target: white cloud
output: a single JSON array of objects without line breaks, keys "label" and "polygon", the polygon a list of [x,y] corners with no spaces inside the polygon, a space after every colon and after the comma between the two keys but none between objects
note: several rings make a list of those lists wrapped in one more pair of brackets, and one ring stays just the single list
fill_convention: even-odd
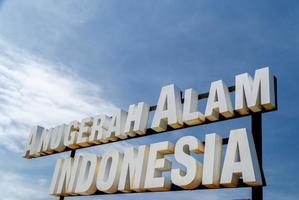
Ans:
[{"label": "white cloud", "polygon": [[[51,178],[41,172],[41,164],[33,165],[29,172],[25,166],[23,171],[16,167],[21,163],[25,162],[21,157],[20,153],[22,152],[32,126],[39,125],[50,127],[63,123],[67,123],[72,120],[79,120],[88,116],[93,116],[100,113],[111,114],[116,107],[111,103],[102,97],[103,93],[100,87],[85,80],[77,74],[73,72],[67,67],[57,63],[52,63],[35,56],[6,42],[0,36],[0,150],[3,160],[8,159],[7,162],[1,162],[0,173],[0,183],[1,199],[7,200],[28,199],[49,199],[48,188]],[[31,177],[31,171],[38,171],[42,177]],[[115,148],[120,149],[128,145],[126,144],[115,144]]]},{"label": "white cloud", "polygon": [[47,127],[54,126],[63,123],[67,123],[72,120],[79,120],[87,116],[93,116],[100,113],[110,114],[116,106],[102,98],[103,93],[100,87],[83,79],[83,78],[73,72],[65,66],[38,58],[31,54],[13,46],[0,39],[0,134],[0,145],[14,152],[21,152],[28,135],[31,127],[38,124]]},{"label": "white cloud", "polygon": [[102,6],[102,2],[97,0],[95,1],[90,1],[86,2],[78,0],[74,1],[66,1],[54,0],[56,1],[50,0],[52,1],[42,1],[30,2],[32,6],[36,8],[37,10],[41,10],[43,13],[47,13],[47,15],[53,18],[54,17],[62,21],[59,23],[62,24],[77,25],[83,23],[84,23],[94,17],[98,9]]},{"label": "white cloud", "polygon": [[42,186],[44,185],[39,184],[39,181],[35,182],[34,183],[34,179],[31,179],[23,174],[15,173],[17,172],[1,171],[0,169],[0,177],[1,199],[6,200],[18,200],[23,199],[21,200],[38,199],[49,199],[46,188]]}]

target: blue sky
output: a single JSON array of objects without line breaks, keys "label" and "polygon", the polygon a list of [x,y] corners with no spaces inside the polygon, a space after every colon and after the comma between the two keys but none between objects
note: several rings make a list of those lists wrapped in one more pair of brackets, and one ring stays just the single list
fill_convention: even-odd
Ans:
[{"label": "blue sky", "polygon": [[[297,199],[299,195],[298,185],[299,175],[297,120],[299,90],[297,85],[299,53],[299,4],[298,0],[270,1],[212,1],[195,0],[185,1],[164,0],[158,1],[113,1],[71,1],[47,0],[7,1],[0,1],[0,167],[0,183],[1,199],[7,200],[22,199],[52,199],[47,192],[57,158],[69,156],[67,153],[28,161],[21,157],[24,146],[31,127],[38,124],[48,127],[100,113],[111,113],[117,106],[126,109],[132,103],[144,101],[151,105],[156,104],[161,87],[174,82],[181,89],[193,88],[200,92],[206,92],[211,81],[222,79],[229,85],[233,85],[235,74],[246,72],[253,74],[255,69],[268,65],[278,78],[278,93],[279,111],[265,114],[263,120],[264,142],[264,169],[268,185],[265,189],[265,199]],[[217,190],[186,192],[178,192],[119,195],[91,198],[73,198],[76,199],[116,199],[183,199],[238,199],[248,197],[251,192],[247,189]],[[114,144],[113,148],[121,149],[125,146],[142,144],[166,140],[176,141],[182,135],[196,135],[201,139],[205,133],[216,132],[225,136],[231,128],[249,127],[249,118],[199,127]],[[89,151],[102,153],[104,147],[98,147]]]}]

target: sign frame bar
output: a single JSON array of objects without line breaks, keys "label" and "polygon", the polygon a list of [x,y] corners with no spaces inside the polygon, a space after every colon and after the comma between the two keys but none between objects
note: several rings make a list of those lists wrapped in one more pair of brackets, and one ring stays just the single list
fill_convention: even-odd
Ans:
[{"label": "sign frame bar", "polygon": [[[146,133],[142,135],[137,134],[133,137],[129,137],[125,139],[121,139],[113,141],[109,141],[108,143],[98,144],[93,144],[89,146],[81,147],[80,145],[77,149],[72,149],[68,147],[66,147],[64,151],[60,152],[55,151],[50,154],[41,154],[40,156],[31,158],[29,159],[34,159],[46,156],[49,156],[54,155],[59,153],[63,153],[69,151],[77,150],[81,149],[88,148],[100,145],[108,145],[112,143],[117,142],[124,141],[137,138],[164,133],[173,131],[187,128],[191,127],[200,126],[223,121],[241,118],[251,116],[255,113],[249,110],[249,113],[247,114],[242,115],[235,111],[234,112],[234,116],[230,118],[226,118],[221,115],[219,115],[219,119],[215,121],[211,121],[207,119],[206,119],[204,123],[200,124],[190,125],[185,124],[181,127],[177,128],[172,128],[171,126],[167,125],[167,129],[165,131],[157,132],[151,128],[147,128]],[[198,100],[208,98],[209,92],[205,93],[203,93],[198,95]],[[272,112],[277,110],[277,103],[276,104],[276,108],[271,110],[265,110],[263,107],[262,110],[258,113],[263,113]],[[235,91],[235,86],[231,86],[230,85],[229,90],[230,93]],[[156,110],[156,105],[152,106],[150,106],[150,112]],[[275,93],[276,91],[276,77],[274,77],[275,83]],[[184,100],[182,97],[182,102],[183,104]],[[276,103],[278,101],[275,99]]]},{"label": "sign frame bar", "polygon": [[[264,173],[263,167],[262,146],[263,148],[262,141],[262,114],[265,113],[275,111],[278,109],[277,98],[277,79],[274,75],[275,104],[277,106],[272,110],[264,110],[264,109],[260,112],[254,113],[250,111],[248,115],[241,115],[236,112],[233,118],[226,118],[219,116],[219,120],[215,121],[206,121],[206,123],[195,125],[189,126],[185,124],[182,128],[175,129],[169,126],[168,125],[166,131],[160,132],[159,133],[167,132],[175,130],[208,124],[222,121],[251,116],[251,132],[252,132],[256,150],[258,160],[261,172],[262,179],[263,185],[261,186],[250,186],[245,184],[240,180],[239,186],[233,189],[235,189],[247,187],[251,187],[251,200],[263,200],[263,187],[267,185]],[[173,184],[172,185],[172,190],[164,192],[179,191],[190,191],[202,189],[214,189],[212,188],[207,188],[202,185],[192,190],[186,190],[179,187]],[[134,138],[144,137],[158,133],[149,128],[146,133],[147,134],[141,135],[136,135]],[[198,100],[208,98],[209,93],[198,94]],[[70,157],[74,157],[77,149],[67,149],[72,152],[70,153]],[[70,197],[83,196],[85,195],[78,195],[74,196],[59,196],[59,200],[64,200],[65,197]],[[112,195],[102,192],[98,191],[93,195]],[[229,92],[235,92],[235,86],[229,86]],[[228,138],[223,138],[223,144],[228,144]],[[156,110],[156,106],[151,106],[150,111]],[[217,189],[232,189],[227,187],[214,188]],[[130,194],[130,193],[116,192],[115,194]],[[118,140],[116,141],[112,141],[107,144],[114,142],[118,142],[123,140]],[[91,146],[86,147],[78,148],[79,149],[91,147]],[[144,192],[137,192],[139,193],[146,193]],[[135,194],[136,192],[130,192]],[[184,101],[182,98],[182,102]],[[149,192],[151,191],[146,191]]]}]

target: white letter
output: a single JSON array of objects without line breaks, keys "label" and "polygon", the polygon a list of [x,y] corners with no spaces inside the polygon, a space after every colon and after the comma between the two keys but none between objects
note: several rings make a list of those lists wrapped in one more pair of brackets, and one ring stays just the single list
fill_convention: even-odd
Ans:
[{"label": "white letter", "polygon": [[233,111],[228,89],[224,82],[221,80],[217,81],[215,81],[211,83],[208,99],[205,113],[205,117],[212,121],[215,121],[219,119],[219,113],[225,117],[228,118],[234,116],[234,112]]},{"label": "white letter", "polygon": [[77,121],[73,121],[69,123],[67,130],[65,133],[64,138],[64,145],[72,149],[75,149],[79,147],[76,143],[77,139],[77,135],[79,131],[80,123]]},{"label": "white letter", "polygon": [[197,111],[198,103],[198,95],[195,90],[191,89],[187,89],[189,90],[185,90],[184,104],[183,107],[183,122],[189,125],[194,125],[203,123],[205,120],[205,119],[204,115],[200,112]]},{"label": "white letter", "polygon": [[149,113],[149,106],[143,102],[141,102],[136,105],[133,104],[129,106],[128,116],[126,121],[125,128],[124,132],[130,136],[135,136],[137,132],[137,134],[141,135],[145,134],[147,126],[148,117]]},{"label": "white letter", "polygon": [[50,148],[56,151],[61,152],[65,150],[65,147],[63,143],[64,137],[64,135],[67,129],[67,125],[63,124],[64,125],[57,126],[53,129],[52,130],[51,135]]},{"label": "white letter", "polygon": [[89,136],[91,132],[91,127],[93,123],[93,118],[91,117],[87,117],[89,118],[86,118],[81,121],[81,125],[78,133],[77,140],[76,144],[83,147],[90,146],[90,143],[88,142]]},{"label": "white letter", "polygon": [[82,159],[82,156],[76,156],[75,158],[71,158],[59,159],[57,162],[51,184],[50,188],[49,193],[53,195],[60,195],[64,196],[74,194],[74,190],[77,183],[78,173],[79,172]]},{"label": "white letter", "polygon": [[56,163],[54,174],[53,174],[51,183],[49,191],[49,194],[54,195],[56,195],[57,188],[58,182],[59,179],[58,179],[61,175],[61,170],[64,159],[58,159]]},{"label": "white letter", "polygon": [[270,110],[276,108],[275,99],[274,77],[268,67],[260,69],[255,71],[254,81],[248,73],[244,73],[236,76],[235,81],[236,81],[235,102],[235,109],[241,114],[248,114],[248,106],[251,111],[256,112],[261,111],[261,106],[263,106],[266,110]]},{"label": "white letter", "polygon": [[169,125],[174,128],[178,128],[183,126],[182,117],[182,108],[181,97],[179,89],[174,85],[172,84],[173,85],[164,86],[161,91],[157,106],[152,123],[151,128],[156,131],[159,132],[165,131],[167,129],[167,125]]},{"label": "white letter", "polygon": [[37,156],[39,156],[41,154],[45,155],[46,154],[50,154],[54,151],[50,149],[51,132],[55,131],[54,130],[54,128],[49,128],[51,129],[43,129],[42,134],[39,139],[36,146],[35,153],[33,153]]},{"label": "white letter", "polygon": [[192,136],[187,136],[180,138],[177,142],[175,148],[175,154],[174,156],[177,162],[181,164],[185,167],[186,167],[186,172],[178,168],[174,169],[171,170],[171,179],[174,184],[177,185],[182,188],[187,189],[193,189],[197,187],[198,187],[201,182],[202,176],[202,164],[195,159],[195,158],[190,155],[190,151],[197,153],[203,153],[204,151],[204,146],[196,137]]},{"label": "white letter", "polygon": [[124,129],[127,116],[127,112],[121,109],[117,109],[117,110],[113,116],[110,122],[109,128],[106,134],[106,139],[108,139],[110,141],[115,141],[119,138],[121,139],[125,139],[127,138],[127,134],[124,133]]},{"label": "white letter", "polygon": [[238,183],[240,177],[242,176],[243,182],[251,186],[258,186],[262,185],[262,182],[259,165],[257,158],[254,141],[253,140],[252,134],[247,133],[246,129],[239,129],[231,130],[227,147],[224,163],[222,171],[220,184],[229,187],[236,187]]},{"label": "white letter", "polygon": [[164,155],[167,154],[173,153],[174,149],[174,145],[168,141],[164,141],[164,142],[155,143],[150,145],[150,149],[147,169],[145,183],[145,189],[152,191],[165,191],[170,190],[171,184],[170,180],[167,178],[162,176],[162,171],[169,171],[171,168],[171,161],[164,158]]},{"label": "white letter", "polygon": [[91,133],[89,137],[89,142],[93,144],[107,143],[108,141],[105,137],[107,131],[109,127],[110,121],[110,117],[109,117],[106,115],[102,114],[95,117],[94,118],[93,124],[91,129]]},{"label": "white letter", "polygon": [[[36,147],[41,135],[44,128],[40,126],[36,126],[31,129],[31,131],[27,144],[25,148],[25,154],[24,152],[23,157],[29,159],[33,157],[33,155],[36,151],[35,152]],[[34,156],[39,156],[39,154],[38,154]]]},{"label": "white letter", "polygon": [[138,148],[138,152],[134,147],[132,147],[125,149],[123,162],[120,175],[120,179],[118,187],[118,190],[125,192],[129,192],[133,190],[136,191],[144,191],[144,183],[147,164],[148,154],[149,148],[145,145],[143,145]]},{"label": "white letter", "polygon": [[[72,159],[73,161],[72,167],[70,172],[65,172],[68,173],[66,174],[71,173],[69,178],[66,179],[66,193],[70,195],[76,195],[75,190],[76,186],[78,183],[79,172],[80,172],[82,161],[84,156],[79,154],[78,154]],[[68,178],[68,175],[67,176]]]},{"label": "white letter", "polygon": [[113,193],[117,191],[120,173],[120,168],[122,164],[123,155],[117,151],[115,150],[111,150],[105,154],[101,160],[99,172],[97,178],[97,186],[98,190],[99,190],[106,193]]},{"label": "white letter", "polygon": [[96,186],[96,180],[98,168],[99,160],[100,160],[96,155],[92,154],[85,154],[82,161],[80,172],[78,179],[77,184],[75,191],[75,193],[83,195],[90,195],[95,193],[97,189]]},{"label": "white letter", "polygon": [[204,157],[203,170],[203,174],[202,185],[203,185],[209,188],[217,188],[219,187],[221,168],[222,147],[222,140],[221,136],[220,136],[215,133],[211,133],[213,134],[207,134],[205,138],[205,150]]}]

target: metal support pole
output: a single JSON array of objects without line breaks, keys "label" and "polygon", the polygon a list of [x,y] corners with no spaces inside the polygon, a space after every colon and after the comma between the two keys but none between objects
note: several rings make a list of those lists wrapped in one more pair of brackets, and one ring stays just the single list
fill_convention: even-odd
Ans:
[{"label": "metal support pole", "polygon": [[[263,185],[267,184],[265,182],[265,180],[263,171],[262,154],[262,114],[260,113],[253,113],[251,119],[252,132],[255,144],[256,150],[260,168],[262,174],[261,174],[263,181]],[[258,186],[256,187],[252,187],[252,200],[263,200],[263,186]]]}]

